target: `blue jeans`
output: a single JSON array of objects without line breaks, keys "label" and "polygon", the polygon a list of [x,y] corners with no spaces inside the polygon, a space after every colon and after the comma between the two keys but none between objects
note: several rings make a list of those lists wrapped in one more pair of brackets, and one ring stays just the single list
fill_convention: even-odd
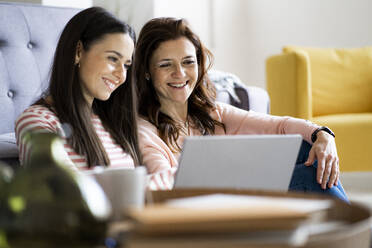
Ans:
[{"label": "blue jeans", "polygon": [[320,193],[329,195],[340,199],[346,202],[349,202],[348,198],[339,180],[338,185],[331,188],[322,189],[320,184],[316,182],[317,168],[317,161],[311,166],[305,166],[304,164],[308,157],[310,149],[311,149],[311,145],[305,141],[303,141],[297,159],[294,171],[293,172],[289,187],[289,191],[295,191],[316,193]]}]

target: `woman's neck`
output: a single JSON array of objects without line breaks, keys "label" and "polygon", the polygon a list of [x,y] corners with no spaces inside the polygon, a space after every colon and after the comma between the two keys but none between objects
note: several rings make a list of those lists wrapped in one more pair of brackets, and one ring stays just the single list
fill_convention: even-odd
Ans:
[{"label": "woman's neck", "polygon": [[173,103],[162,103],[161,106],[160,111],[172,118],[174,121],[182,123],[186,123],[188,118],[188,106],[187,102],[183,104]]}]

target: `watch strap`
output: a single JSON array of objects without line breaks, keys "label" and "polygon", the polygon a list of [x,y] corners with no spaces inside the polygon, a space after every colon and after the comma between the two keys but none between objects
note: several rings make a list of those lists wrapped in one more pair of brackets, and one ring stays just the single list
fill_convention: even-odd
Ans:
[{"label": "watch strap", "polygon": [[333,136],[334,138],[335,136],[335,135],[333,131],[327,127],[325,126],[323,126],[319,128],[314,131],[311,136],[311,139],[313,143],[317,140],[317,133],[320,131],[324,131]]}]

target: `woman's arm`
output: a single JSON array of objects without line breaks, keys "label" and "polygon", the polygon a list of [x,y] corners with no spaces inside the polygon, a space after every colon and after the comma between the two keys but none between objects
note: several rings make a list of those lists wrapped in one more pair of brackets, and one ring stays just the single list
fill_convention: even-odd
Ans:
[{"label": "woman's arm", "polygon": [[173,187],[174,183],[174,179],[177,168],[174,167],[169,169],[164,169],[164,170],[148,174],[148,189],[153,190],[171,190]]},{"label": "woman's arm", "polygon": [[139,144],[143,162],[146,167],[149,174],[149,188],[153,190],[166,189],[172,189],[174,182],[174,176],[177,169],[178,164],[177,159],[166,144],[161,139],[158,135],[157,130],[152,124],[142,119],[141,119],[138,126],[139,128]]},{"label": "woman's arm", "polygon": [[[18,149],[19,149],[19,157],[21,165],[26,164],[30,154],[29,153],[31,149],[30,145],[25,137],[27,132],[31,131],[36,132],[48,132],[55,133],[61,136],[64,135],[58,119],[52,111],[42,106],[36,105],[30,107],[23,112],[17,119],[15,125],[15,131]],[[69,157],[67,151],[63,150],[64,154],[61,155],[65,158],[64,163],[72,168],[72,169],[77,170],[76,166],[74,164]]]},{"label": "woman's arm", "polygon": [[301,134],[304,139],[311,144],[311,134],[320,126],[305,120],[296,118],[275,116],[251,111],[246,111],[227,104],[217,103],[217,107],[216,111],[212,113],[214,118],[216,118],[226,125],[226,134]]}]

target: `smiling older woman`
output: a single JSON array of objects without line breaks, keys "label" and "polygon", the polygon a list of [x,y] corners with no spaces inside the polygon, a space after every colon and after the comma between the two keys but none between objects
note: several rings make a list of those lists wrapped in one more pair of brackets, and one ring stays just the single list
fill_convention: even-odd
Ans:
[{"label": "smiling older woman", "polygon": [[149,172],[169,171],[168,176],[157,182],[158,186],[166,188],[172,187],[174,174],[178,165],[178,160],[184,137],[196,135],[225,135],[248,134],[301,134],[306,143],[304,153],[306,157],[296,166],[289,189],[296,190],[326,193],[347,201],[346,195],[339,181],[338,158],[333,133],[329,130],[305,120],[288,117],[282,117],[242,110],[226,104],[215,102],[215,91],[207,76],[207,71],[212,60],[212,54],[204,47],[199,38],[189,27],[184,19],[164,18],[155,18],[146,23],[140,33],[135,53],[135,78],[137,82],[139,93],[139,112],[141,116],[139,124],[139,132],[140,148],[144,163],[147,167]]}]

